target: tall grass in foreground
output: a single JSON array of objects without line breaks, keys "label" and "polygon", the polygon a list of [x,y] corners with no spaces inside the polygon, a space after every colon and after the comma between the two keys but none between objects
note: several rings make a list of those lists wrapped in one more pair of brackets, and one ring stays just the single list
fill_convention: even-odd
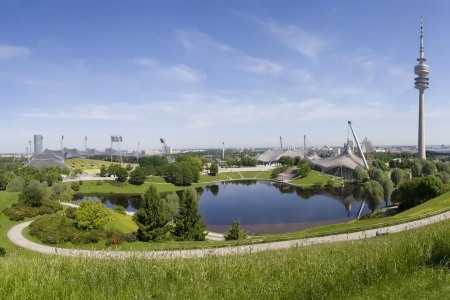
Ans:
[{"label": "tall grass in foreground", "polygon": [[[440,281],[434,285],[440,286],[441,290],[450,282],[450,277],[446,270],[450,261],[450,220],[440,223],[405,232],[384,237],[343,243],[294,248],[286,250],[220,257],[210,257],[198,259],[149,260],[136,258],[120,260],[58,257],[42,255],[27,259],[13,253],[0,259],[0,299],[190,299],[320,299],[359,298],[361,290],[373,290],[374,298],[392,299],[392,294],[383,294],[384,284],[391,288],[394,282],[400,290],[412,278]],[[409,299],[421,299],[414,289],[411,295],[399,295]]]}]

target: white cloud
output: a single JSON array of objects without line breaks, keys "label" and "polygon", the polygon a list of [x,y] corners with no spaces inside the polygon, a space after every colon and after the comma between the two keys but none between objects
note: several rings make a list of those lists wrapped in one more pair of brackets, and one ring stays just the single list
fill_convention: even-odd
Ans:
[{"label": "white cloud", "polygon": [[285,26],[275,22],[267,22],[250,15],[237,12],[236,15],[247,19],[262,25],[274,36],[282,43],[288,47],[314,60],[317,60],[319,53],[329,44],[326,40],[318,35],[314,34],[294,25],[289,25]]},{"label": "white cloud", "polygon": [[134,58],[133,62],[138,65],[145,66],[153,66],[157,64],[158,63],[154,60],[149,58],[143,57],[135,59]]},{"label": "white cloud", "polygon": [[14,46],[4,44],[0,44],[0,59],[8,59],[21,56],[25,56],[29,54],[31,51],[27,48],[26,47]]},{"label": "white cloud", "polygon": [[175,65],[165,69],[161,69],[161,73],[162,72],[169,78],[174,78],[183,81],[195,83],[199,83],[206,79],[206,74],[200,71],[195,70],[185,65]]},{"label": "white cloud", "polygon": [[281,26],[273,22],[265,23],[265,24],[271,33],[275,36],[283,43],[290,48],[310,58],[315,60],[318,58],[319,52],[323,50],[327,45],[327,41],[320,37],[293,25]]},{"label": "white cloud", "polygon": [[284,68],[279,64],[269,61],[271,60],[266,60],[257,58],[247,57],[247,58],[243,60],[241,65],[237,65],[236,68],[246,71],[254,73],[259,73],[257,74],[264,73],[277,74],[281,72]]},{"label": "white cloud", "polygon": [[223,60],[226,65],[242,70],[253,73],[262,74],[264,73],[269,74],[279,74],[284,69],[282,65],[271,60],[254,57],[227,45],[216,41],[211,37],[203,33],[196,31],[185,31],[177,30],[177,36],[187,50],[196,55],[200,55],[204,57],[208,55]]}]

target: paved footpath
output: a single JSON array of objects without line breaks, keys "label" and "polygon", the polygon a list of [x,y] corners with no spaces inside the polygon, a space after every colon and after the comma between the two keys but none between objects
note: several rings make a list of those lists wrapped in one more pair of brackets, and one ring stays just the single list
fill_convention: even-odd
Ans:
[{"label": "paved footpath", "polygon": [[[23,237],[22,230],[29,225],[32,221],[28,221],[17,225],[13,227],[8,231],[7,236],[14,244],[30,250],[42,253],[57,255],[77,257],[112,258],[119,259],[132,258],[143,258],[164,259],[201,257],[251,253],[263,251],[284,249],[297,246],[304,246],[316,244],[346,241],[375,237],[376,229],[353,233],[322,237],[311,238],[288,241],[260,244],[222,248],[218,248],[194,250],[160,251],[113,251],[73,250],[47,246],[38,244],[30,241]],[[381,233],[393,233],[420,227],[448,219],[450,216],[450,211],[433,217],[420,220],[387,227],[380,229]]]}]

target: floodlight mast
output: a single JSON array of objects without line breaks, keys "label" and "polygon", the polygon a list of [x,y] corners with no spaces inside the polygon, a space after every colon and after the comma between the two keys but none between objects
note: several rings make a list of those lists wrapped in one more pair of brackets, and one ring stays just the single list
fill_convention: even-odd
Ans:
[{"label": "floodlight mast", "polygon": [[365,158],[364,154],[360,145],[358,139],[354,130],[352,126],[352,122],[350,121],[348,121],[348,123],[351,129],[353,135],[355,139],[356,144],[358,148],[358,150],[363,160],[365,169],[368,170],[369,168],[368,164]]}]

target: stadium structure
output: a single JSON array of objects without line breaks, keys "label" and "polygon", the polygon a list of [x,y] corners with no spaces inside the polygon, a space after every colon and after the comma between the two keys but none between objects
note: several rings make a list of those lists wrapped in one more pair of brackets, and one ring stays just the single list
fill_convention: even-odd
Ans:
[{"label": "stadium structure", "polygon": [[30,158],[24,165],[24,167],[28,166],[32,166],[38,168],[45,168],[52,167],[56,166],[61,168],[68,167],[72,167],[65,164],[65,160],[71,158],[81,158],[105,156],[105,157],[110,156],[138,157],[144,156],[136,151],[129,153],[121,153],[120,151],[113,149],[109,149],[109,151],[99,151],[95,149],[86,148],[86,150],[79,150],[75,148],[71,149],[65,147],[61,150],[53,150],[45,149],[42,154],[34,153]]}]

